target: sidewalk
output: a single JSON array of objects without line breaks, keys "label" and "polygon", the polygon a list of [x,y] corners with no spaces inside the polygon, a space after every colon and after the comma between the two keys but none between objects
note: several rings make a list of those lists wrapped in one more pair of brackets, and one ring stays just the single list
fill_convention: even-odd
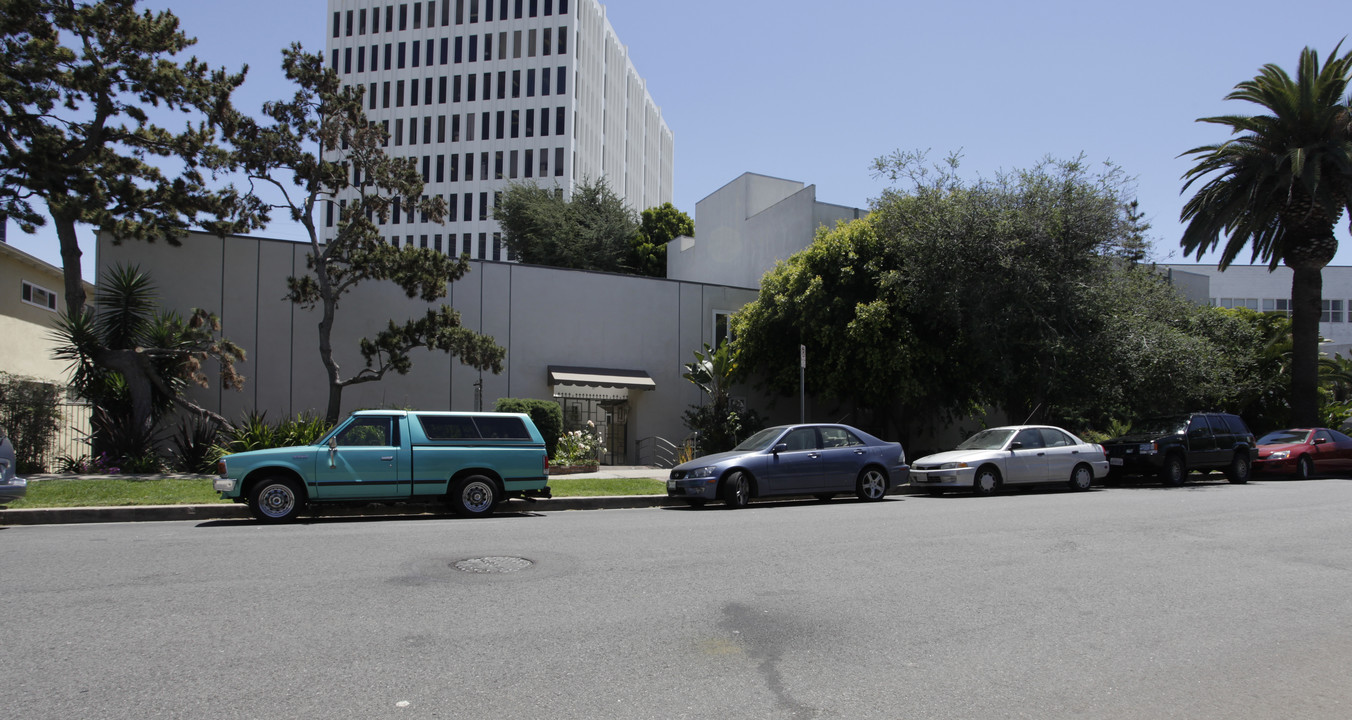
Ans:
[{"label": "sidewalk", "polygon": [[[0,526],[75,523],[136,522],[182,520],[251,519],[247,505],[235,503],[214,504],[20,509],[0,509]],[[682,501],[669,499],[664,495],[633,496],[562,497],[532,502],[512,499],[505,509],[520,512],[657,507],[683,505]],[[450,511],[442,502],[324,507],[306,517],[449,515]],[[560,475],[558,479],[575,478],[646,478],[663,479],[669,471],[663,468],[638,466],[602,466],[597,472]],[[213,478],[211,475],[166,474],[139,476],[115,475],[90,475],[81,477],[110,479],[133,477],[149,479],[180,478]],[[70,477],[62,475],[29,475],[29,483]]]}]

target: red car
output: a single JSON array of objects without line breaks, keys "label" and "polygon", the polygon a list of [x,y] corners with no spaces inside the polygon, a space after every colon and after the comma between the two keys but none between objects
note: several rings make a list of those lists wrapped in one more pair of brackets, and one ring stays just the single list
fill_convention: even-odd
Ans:
[{"label": "red car", "polygon": [[1352,437],[1326,427],[1280,430],[1269,433],[1258,440],[1259,456],[1253,467],[1254,472],[1288,474],[1300,479],[1306,479],[1318,472],[1346,472],[1352,470]]}]

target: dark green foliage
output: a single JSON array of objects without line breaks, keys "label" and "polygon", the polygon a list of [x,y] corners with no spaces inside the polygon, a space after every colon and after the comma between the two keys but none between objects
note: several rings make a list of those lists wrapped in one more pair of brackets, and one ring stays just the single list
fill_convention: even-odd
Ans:
[{"label": "dark green foliage", "polygon": [[220,441],[212,453],[211,462],[223,455],[271,448],[315,444],[335,426],[316,415],[307,413],[273,423],[267,422],[266,413],[250,412],[237,424],[223,432],[219,437]]},{"label": "dark green foliage", "polygon": [[132,421],[128,406],[101,407],[96,405],[91,416],[91,442],[97,462],[111,473],[158,473],[163,471],[164,463],[158,452],[160,438],[153,426],[148,427]]},{"label": "dark green foliage", "polygon": [[[249,227],[239,216],[236,191],[209,189],[214,171],[229,166],[228,156],[216,144],[219,129],[230,130],[234,119],[229,97],[245,76],[212,69],[193,58],[178,62],[174,57],[196,42],[178,30],[178,19],[169,12],[138,12],[135,0],[72,1],[68,0],[0,0],[0,67],[4,67],[0,99],[0,216],[11,216],[26,233],[46,222],[33,200],[43,202],[58,235],[64,267],[66,310],[74,317],[82,314],[85,301],[76,228],[80,223],[112,232],[118,239],[164,240],[177,245],[177,237],[196,224],[220,232]],[[146,110],[154,105],[189,117],[177,133],[151,123]]]},{"label": "dark green foliage", "polygon": [[644,210],[640,215],[640,230],[632,245],[630,265],[637,274],[655,277],[666,277],[666,265],[667,243],[681,236],[694,236],[695,228],[693,220],[669,202],[657,207]]},{"label": "dark green foliage", "polygon": [[1334,230],[1345,209],[1352,208],[1352,100],[1344,96],[1352,79],[1352,51],[1339,57],[1340,43],[1321,66],[1317,52],[1307,47],[1302,51],[1295,79],[1276,65],[1266,64],[1255,78],[1239,83],[1225,99],[1251,102],[1268,114],[1211,117],[1198,120],[1227,127],[1232,137],[1226,142],[1198,147],[1185,152],[1197,162],[1185,175],[1184,193],[1196,183],[1202,183],[1181,213],[1188,224],[1180,242],[1185,253],[1201,257],[1224,243],[1219,262],[1222,271],[1248,246],[1253,261],[1264,260],[1273,268],[1283,263],[1292,268],[1292,324],[1291,399],[1292,423],[1307,427],[1317,423],[1319,318],[1321,314],[1322,270],[1336,255],[1338,244]]},{"label": "dark green foliage", "polygon": [[669,203],[644,211],[642,223],[619,196],[602,180],[581,182],[574,190],[571,199],[565,200],[561,189],[543,187],[528,183],[514,184],[504,193],[494,212],[503,230],[504,242],[520,262],[560,267],[665,277],[666,242],[682,234],[693,235],[694,229],[691,219]]},{"label": "dark green foliage", "polygon": [[529,415],[544,439],[549,457],[554,458],[559,438],[563,431],[563,418],[562,409],[558,402],[551,400],[542,400],[527,398],[499,398],[495,404],[495,412],[525,413]]},{"label": "dark green foliage", "polygon": [[220,431],[219,426],[198,416],[194,416],[180,420],[173,434],[169,462],[172,469],[177,472],[207,474],[215,472],[215,462],[218,456],[215,449]]},{"label": "dark green foliage", "polygon": [[734,407],[729,392],[738,371],[731,343],[723,343],[715,350],[705,343],[703,352],[694,352],[696,361],[684,365],[686,372],[681,376],[696,385],[707,395],[707,401],[686,411],[683,416],[686,426],[698,434],[699,454],[706,455],[731,450],[740,442],[763,427],[763,421],[754,410]]},{"label": "dark green foliage", "polygon": [[[387,222],[395,205],[439,223],[445,216],[445,201],[439,196],[423,197],[424,184],[413,158],[396,158],[385,153],[388,134],[379,123],[369,122],[365,116],[362,85],[345,85],[319,54],[306,54],[297,43],[283,52],[283,69],[298,88],[292,100],[265,103],[263,111],[272,123],[266,126],[242,118],[236,138],[237,156],[251,180],[278,188],[285,200],[275,206],[251,196],[252,210],[265,220],[272,211],[279,211],[304,225],[309,235],[308,274],[288,279],[288,299],[304,308],[320,308],[319,353],[328,380],[329,396],[325,417],[330,425],[339,421],[343,388],[355,384],[378,381],[390,371],[405,375],[411,367],[410,351],[416,348],[441,349],[474,368],[500,373],[505,352],[493,339],[463,327],[458,313],[445,304],[428,310],[424,318],[390,321],[387,328],[359,343],[366,368],[344,375],[330,341],[339,300],[362,281],[389,281],[399,286],[407,296],[431,304],[446,296],[448,285],[464,276],[470,266],[465,258],[452,258],[428,248],[392,247],[383,241],[378,225]],[[314,219],[316,211],[338,210],[337,235],[325,242]],[[340,196],[346,203],[336,207]]]},{"label": "dark green foliage", "polygon": [[117,266],[105,272],[94,299],[94,309],[77,315],[63,315],[53,335],[59,343],[53,356],[71,362],[71,387],[101,410],[91,420],[93,455],[105,454],[124,466],[152,453],[162,422],[176,405],[220,425],[228,424],[225,419],[187,401],[183,394],[190,383],[205,387],[209,384],[203,367],[209,360],[218,365],[221,387],[238,390],[245,380],[235,371],[235,363],[244,360],[245,352],[220,334],[220,320],[204,310],[194,309],[186,321],[175,312],[160,310],[153,281],[136,267]]},{"label": "dark green foliage", "polygon": [[53,384],[19,378],[0,371],[0,437],[8,436],[15,451],[16,469],[20,474],[45,472],[51,445],[57,432],[60,413],[58,405],[61,389]]},{"label": "dark green foliage", "polygon": [[988,407],[1003,409],[1013,421],[1046,421],[1077,429],[1174,409],[1230,409],[1252,401],[1245,374],[1254,371],[1258,333],[1244,319],[1186,302],[1157,272],[1129,262],[1144,251],[1143,229],[1123,175],[1114,167],[1091,173],[1081,161],[1047,161],[1033,168],[968,185],[953,173],[954,164],[936,174],[918,166],[924,154],[902,154],[879,161],[889,175],[916,183],[909,191],[885,191],[868,218],[820,231],[813,244],[766,274],[759,298],[733,318],[737,357],[744,369],[786,395],[798,391],[798,343],[808,346],[807,389],[853,405],[883,433],[966,417]]}]

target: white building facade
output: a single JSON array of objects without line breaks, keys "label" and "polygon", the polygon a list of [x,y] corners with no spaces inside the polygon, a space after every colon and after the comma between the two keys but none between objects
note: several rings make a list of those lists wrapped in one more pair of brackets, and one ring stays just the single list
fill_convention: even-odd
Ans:
[{"label": "white building facade", "polygon": [[[431,223],[414,213],[395,211],[381,232],[394,245],[414,244],[485,260],[508,260],[493,212],[498,197],[511,183],[530,182],[561,189],[566,198],[578,182],[602,179],[637,212],[672,200],[674,137],[597,0],[424,0],[394,3],[375,0],[329,0],[326,58],[346,83],[364,86],[367,118],[389,128],[389,154],[414,158],[426,183],[425,194],[443,197],[449,209],[446,224]],[[336,231],[336,208],[328,208],[321,222],[327,239]]]},{"label": "white building facade", "polygon": [[[1204,276],[1207,280],[1204,302],[1221,307],[1244,307],[1258,311],[1290,313],[1292,270],[1282,265],[1270,272],[1266,265],[1232,265],[1222,272],[1214,265],[1186,264],[1169,264],[1160,268]],[[1323,269],[1323,298],[1319,332],[1324,341],[1322,352],[1330,355],[1337,353],[1347,357],[1352,346],[1352,266],[1329,266]]]},{"label": "white building facade", "polygon": [[696,203],[695,237],[680,237],[667,244],[667,277],[671,279],[759,289],[762,276],[777,263],[806,248],[811,244],[819,227],[834,227],[838,222],[859,219],[868,214],[866,210],[816,201],[816,186],[752,173],[745,173]]}]

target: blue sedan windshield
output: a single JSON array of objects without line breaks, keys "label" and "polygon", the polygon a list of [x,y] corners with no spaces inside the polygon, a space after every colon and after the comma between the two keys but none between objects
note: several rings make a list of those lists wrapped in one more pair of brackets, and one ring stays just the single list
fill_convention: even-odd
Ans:
[{"label": "blue sedan windshield", "polygon": [[754,434],[736,446],[733,450],[746,452],[769,449],[770,445],[783,431],[784,427],[773,427],[764,429]]}]

